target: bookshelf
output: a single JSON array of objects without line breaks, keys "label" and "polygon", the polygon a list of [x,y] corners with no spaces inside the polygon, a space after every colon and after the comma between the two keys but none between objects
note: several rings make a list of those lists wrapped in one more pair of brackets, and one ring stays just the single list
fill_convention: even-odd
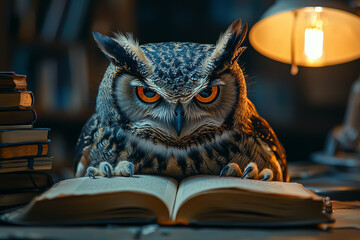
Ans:
[{"label": "bookshelf", "polygon": [[27,75],[28,89],[34,92],[36,101],[34,107],[39,118],[34,127],[47,127],[51,128],[49,135],[52,140],[50,147],[50,153],[55,157],[54,161],[53,174],[60,179],[71,176],[73,168],[72,164],[76,142],[82,127],[88,118],[93,115],[98,86],[109,63],[98,49],[92,37],[91,32],[96,31],[109,35],[114,31],[135,32],[135,1],[130,0],[118,1],[78,0],[31,0],[27,1],[15,0],[0,1],[0,34],[5,37],[0,38],[2,48],[0,56],[0,70],[14,71],[19,74]]}]

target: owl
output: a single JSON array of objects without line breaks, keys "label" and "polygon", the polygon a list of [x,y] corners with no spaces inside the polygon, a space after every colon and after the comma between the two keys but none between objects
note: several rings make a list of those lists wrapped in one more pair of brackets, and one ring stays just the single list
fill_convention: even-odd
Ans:
[{"label": "owl", "polygon": [[113,38],[93,32],[94,38],[101,50],[110,61],[109,65],[99,86],[95,112],[84,126],[77,143],[75,162],[75,176],[107,176],[132,176],[136,174],[147,174],[169,176],[180,180],[190,176],[201,174],[238,177],[268,181],[289,181],[285,152],[273,130],[269,125],[257,112],[253,104],[247,97],[246,79],[238,63],[238,59],[246,48],[241,45],[247,33],[247,27],[238,19],[220,36],[216,44],[202,44],[183,42],[152,43],[140,45],[129,35],[118,34]]}]

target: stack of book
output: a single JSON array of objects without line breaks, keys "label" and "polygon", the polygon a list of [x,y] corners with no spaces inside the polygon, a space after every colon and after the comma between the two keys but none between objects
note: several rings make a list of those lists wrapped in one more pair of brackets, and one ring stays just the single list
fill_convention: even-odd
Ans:
[{"label": "stack of book", "polygon": [[48,145],[50,141],[48,137],[49,128],[33,128],[33,125],[36,120],[36,113],[33,108],[34,100],[34,96],[32,92],[27,90],[26,76],[16,74],[13,72],[0,72],[0,210],[3,209],[26,203],[38,194],[47,188],[52,185],[52,179],[49,174],[39,171],[52,169],[52,157],[48,156]]}]

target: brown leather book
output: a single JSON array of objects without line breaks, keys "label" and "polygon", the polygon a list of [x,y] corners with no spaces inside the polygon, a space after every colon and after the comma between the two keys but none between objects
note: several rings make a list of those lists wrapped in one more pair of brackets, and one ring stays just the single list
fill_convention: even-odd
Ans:
[{"label": "brown leather book", "polygon": [[43,172],[25,171],[27,172],[5,173],[0,173],[0,211],[7,209],[12,208],[18,205],[27,203],[42,192],[49,188],[53,184],[53,180],[51,175],[47,173]]},{"label": "brown leather book", "polygon": [[[0,160],[0,181],[1,181],[1,177],[3,173],[7,173],[23,171],[31,171],[31,172],[43,170],[50,170],[52,167],[53,157],[50,157],[47,156],[43,157],[30,157],[20,158],[14,159]],[[0,184],[0,192],[1,190],[1,183]]]},{"label": "brown leather book", "polygon": [[48,128],[26,128],[24,129],[0,129],[0,144],[9,143],[7,144],[13,143],[34,142],[38,142],[47,141],[48,139],[48,133],[50,129]]},{"label": "brown leather book", "polygon": [[[0,193],[7,193],[22,192],[34,189],[41,189],[46,188],[53,185],[53,180],[50,174],[43,172],[28,171],[24,172],[4,173],[0,174]],[[46,158],[42,157],[41,160]],[[36,161],[37,159],[33,160]]]},{"label": "brown leather book", "polygon": [[5,130],[20,129],[32,129],[33,127],[33,125],[29,124],[25,125],[0,125],[0,130]]},{"label": "brown leather book", "polygon": [[33,106],[34,102],[34,96],[32,92],[30,91],[19,91],[17,92],[0,92],[0,109],[9,109],[13,108],[20,109],[25,109],[30,108]]},{"label": "brown leather book", "polygon": [[10,91],[19,90],[26,91],[27,88],[26,75],[19,75],[13,72],[0,72],[0,91]]},{"label": "brown leather book", "polygon": [[0,110],[0,125],[15,125],[17,124],[22,125],[33,124],[36,120],[36,112],[32,109],[28,109],[30,110],[10,110],[4,111],[6,110]]},{"label": "brown leather book", "polygon": [[48,154],[48,145],[49,141],[45,141],[47,142],[30,143],[12,144],[0,144],[0,160],[4,159],[8,159],[26,157],[37,157],[44,156]]}]

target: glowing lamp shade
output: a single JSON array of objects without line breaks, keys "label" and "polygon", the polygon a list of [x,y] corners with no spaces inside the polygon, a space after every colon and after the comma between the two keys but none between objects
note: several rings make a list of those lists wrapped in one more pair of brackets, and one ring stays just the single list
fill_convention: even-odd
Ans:
[{"label": "glowing lamp shade", "polygon": [[[255,49],[262,54],[272,59],[282,62],[297,65],[312,67],[316,67],[339,64],[351,61],[360,57],[360,17],[347,11],[342,10],[330,7],[316,6],[316,3],[322,4],[327,1],[286,1],[287,5],[282,10],[278,7],[285,2],[285,1],[277,1],[278,6],[265,13],[263,18],[252,27],[249,36],[250,42]],[[312,6],[301,7],[301,5],[289,6],[290,3],[302,2],[304,6],[308,3],[312,3]]]}]

